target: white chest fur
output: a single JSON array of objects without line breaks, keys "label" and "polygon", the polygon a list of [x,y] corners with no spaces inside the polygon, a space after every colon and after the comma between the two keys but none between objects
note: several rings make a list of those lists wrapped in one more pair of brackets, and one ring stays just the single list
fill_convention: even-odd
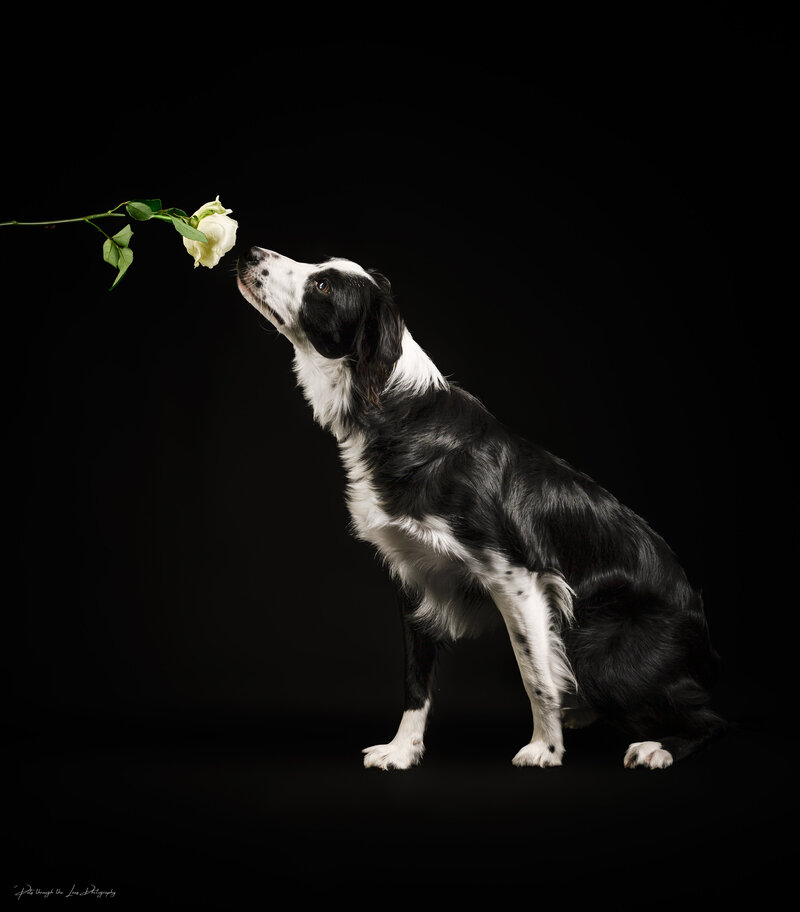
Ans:
[{"label": "white chest fur", "polygon": [[415,613],[416,618],[443,635],[454,639],[475,633],[480,625],[478,617],[488,600],[488,594],[472,592],[472,598],[465,597],[467,592],[478,581],[485,579],[488,569],[485,562],[470,554],[454,536],[443,519],[435,516],[426,516],[419,519],[408,516],[390,516],[383,508],[371,481],[370,472],[363,458],[363,441],[355,435],[339,446],[348,479],[346,496],[355,534],[375,547],[394,577],[418,594],[421,602]]}]

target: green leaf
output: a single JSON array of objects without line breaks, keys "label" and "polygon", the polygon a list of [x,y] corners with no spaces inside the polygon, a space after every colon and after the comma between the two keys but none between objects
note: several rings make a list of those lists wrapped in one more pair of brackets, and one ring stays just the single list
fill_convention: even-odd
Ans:
[{"label": "green leaf", "polygon": [[104,261],[115,267],[116,267],[119,261],[119,252],[120,248],[111,241],[111,239],[107,239],[103,245],[103,257]]},{"label": "green leaf", "polygon": [[129,225],[126,224],[121,230],[112,236],[112,240],[121,247],[128,247],[131,238],[133,234],[133,232]]},{"label": "green leaf", "polygon": [[132,263],[133,259],[133,251],[129,248],[120,248],[119,254],[118,273],[116,278],[109,290],[113,289],[118,283]]},{"label": "green leaf", "polygon": [[182,235],[190,239],[199,241],[204,243],[208,242],[207,236],[195,228],[188,225],[179,218],[174,217],[172,219],[175,229]]},{"label": "green leaf", "polygon": [[111,237],[106,239],[103,245],[103,260],[119,270],[117,276],[111,287],[113,289],[133,262],[133,252],[128,246],[133,233],[129,225],[127,225]]},{"label": "green leaf", "polygon": [[103,245],[103,257],[104,261],[115,267],[119,264],[121,251],[128,248],[128,241],[132,233],[129,228],[127,237],[121,237],[118,243],[116,234],[113,238],[107,238]]},{"label": "green leaf", "polygon": [[156,212],[161,210],[162,204],[160,199],[134,199],[130,201],[133,203],[141,203],[145,204],[150,208],[152,212]]},{"label": "green leaf", "polygon": [[187,213],[181,209],[174,207],[164,210],[167,214],[177,216],[183,218],[188,218]]},{"label": "green leaf", "polygon": [[126,210],[131,217],[140,221],[144,221],[152,218],[155,210],[152,209],[148,202],[138,201],[131,201],[126,206]]}]

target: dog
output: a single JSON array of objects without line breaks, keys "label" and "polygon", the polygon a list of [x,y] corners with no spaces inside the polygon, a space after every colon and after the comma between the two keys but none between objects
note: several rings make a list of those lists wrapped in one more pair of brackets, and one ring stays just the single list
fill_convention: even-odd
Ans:
[{"label": "dog", "polygon": [[505,624],[532,711],[533,735],[511,760],[519,767],[557,767],[564,756],[563,728],[581,727],[601,717],[631,739],[623,760],[625,768],[663,769],[696,750],[726,726],[712,707],[710,693],[718,660],[711,643],[702,603],[670,548],[645,522],[593,480],[540,447],[510,432],[473,396],[442,375],[411,334],[397,308],[388,278],[343,258],[310,265],[255,246],[237,261],[237,285],[244,297],[292,343],[297,381],[319,424],[335,435],[347,476],[346,498],[355,535],[375,547],[397,582],[403,622],[405,665],[405,707],[396,733],[390,742],[363,749],[365,767],[406,770],[422,760],[437,652],[442,644],[480,633],[499,614]]}]

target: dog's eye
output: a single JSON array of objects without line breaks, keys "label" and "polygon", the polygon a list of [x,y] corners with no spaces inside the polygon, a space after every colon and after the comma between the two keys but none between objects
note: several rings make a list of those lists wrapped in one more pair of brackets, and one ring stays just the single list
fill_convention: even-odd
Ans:
[{"label": "dog's eye", "polygon": [[329,282],[323,279],[316,282],[316,286],[318,290],[325,294],[329,294],[330,287]]}]

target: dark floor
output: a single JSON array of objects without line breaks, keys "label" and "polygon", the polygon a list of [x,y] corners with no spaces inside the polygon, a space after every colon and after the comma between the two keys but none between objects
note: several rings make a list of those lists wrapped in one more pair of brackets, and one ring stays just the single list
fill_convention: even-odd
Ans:
[{"label": "dark floor", "polygon": [[601,728],[568,733],[565,766],[551,770],[517,770],[509,762],[523,734],[518,725],[462,719],[447,719],[448,732],[432,729],[423,766],[402,774],[362,769],[359,748],[386,738],[385,720],[296,720],[292,723],[261,718],[214,723],[130,724],[121,729],[81,723],[24,737],[13,782],[16,808],[9,827],[14,842],[10,867],[14,887],[114,890],[114,904],[146,909],[156,901],[234,909],[271,900],[277,887],[371,902],[417,898],[439,889],[454,897],[528,889],[527,896],[566,901],[579,896],[627,903],[756,897],[763,901],[779,894],[793,860],[789,806],[793,797],[787,761],[766,722],[743,722],[714,746],[664,772],[628,771],[621,766],[624,746],[615,734]]}]

